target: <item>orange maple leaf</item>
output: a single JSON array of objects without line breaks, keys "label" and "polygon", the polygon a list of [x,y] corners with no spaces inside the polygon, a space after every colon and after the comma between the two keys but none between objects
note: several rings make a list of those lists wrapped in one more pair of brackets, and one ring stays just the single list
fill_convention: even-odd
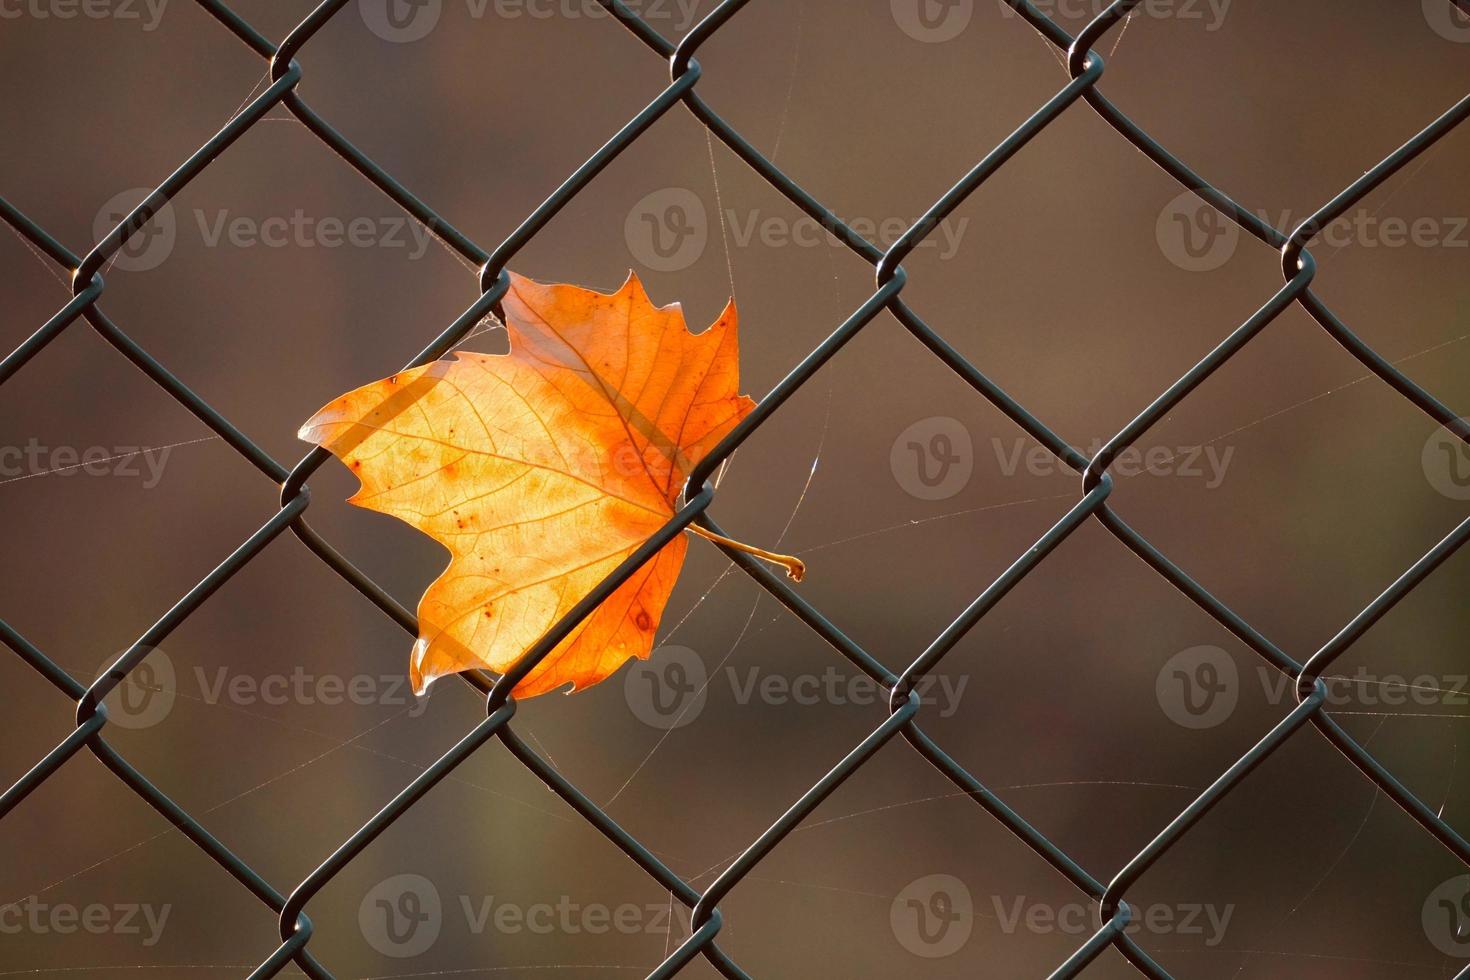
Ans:
[{"label": "orange maple leaf", "polygon": [[[322,409],[301,428],[299,437],[327,448],[358,474],[362,486],[349,502],[398,517],[447,546],[451,564],[423,595],[418,612],[420,635],[411,653],[410,676],[417,693],[439,676],[481,667],[502,674],[556,622],[671,518],[691,468],[755,406],[738,392],[737,318],[733,300],[709,330],[691,335],[678,305],[655,307],[634,274],[612,295],[566,285],[543,285],[513,274],[503,305],[511,352],[499,356],[464,352],[354,390]],[[576,691],[606,678],[631,657],[646,658],[684,558],[686,539],[672,539],[590,614],[515,687],[515,696],[529,697],[569,685]],[[799,579],[799,562],[787,567]]]}]

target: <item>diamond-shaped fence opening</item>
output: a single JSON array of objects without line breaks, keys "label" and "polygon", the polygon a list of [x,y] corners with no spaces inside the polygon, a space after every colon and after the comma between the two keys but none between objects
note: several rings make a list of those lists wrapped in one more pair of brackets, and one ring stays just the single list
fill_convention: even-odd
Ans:
[{"label": "diamond-shaped fence opening", "polygon": [[[1097,89],[1106,65],[1094,46],[1121,25],[1141,0],[1116,0],[1075,38],[1026,0],[1005,2],[1065,58],[1070,80],[1056,92],[1040,93],[1034,114],[968,171],[885,251],[858,233],[761,154],[700,96],[698,50],[751,0],[725,0],[674,45],[620,0],[596,1],[669,68],[669,84],[492,250],[475,243],[349,142],[300,95],[303,49],[349,0],[325,0],[276,45],[220,0],[196,0],[220,25],[270,66],[267,86],[81,256],[1,198],[0,217],[72,278],[73,297],[0,364],[1,384],[64,332],[83,321],[281,489],[279,510],[126,649],[99,679],[87,686],[1,621],[0,639],[77,707],[75,729],[0,796],[1,818],[85,748],[278,917],[280,945],[262,953],[251,978],[272,977],[291,964],[315,979],[333,976],[312,952],[311,900],[379,835],[470,756],[496,740],[690,912],[690,935],[647,975],[671,978],[700,956],[727,978],[748,975],[720,946],[721,901],[842,783],[897,737],[1060,873],[1095,907],[1097,930],[1052,976],[1073,977],[1110,947],[1150,978],[1172,976],[1131,935],[1130,887],[1248,775],[1304,727],[1314,728],[1434,839],[1470,866],[1470,844],[1358,743],[1328,712],[1323,673],[1373,625],[1470,538],[1469,518],[1423,555],[1304,663],[1282,650],[1190,577],[1110,508],[1112,462],[1287,309],[1296,304],[1374,376],[1444,428],[1446,440],[1470,443],[1470,427],[1356,336],[1311,289],[1318,269],[1309,247],[1320,232],[1470,116],[1470,97],[1463,99],[1290,231],[1278,230],[1202,178],[1141,129]],[[287,531],[411,635],[418,633],[415,618],[315,532],[307,520],[307,481],[329,456],[318,448],[293,466],[274,459],[137,344],[103,310],[105,267],[122,249],[143,247],[150,218],[277,105],[283,107],[353,168],[479,271],[480,297],[406,363],[417,366],[446,354],[495,310],[508,285],[505,265],[606,167],[662,117],[682,106],[771,186],[875,269],[874,291],[782,380],[692,474],[683,508],[503,676],[463,675],[485,698],[485,717],[289,891],[267,881],[117,753],[107,739],[109,691],[142,670],[147,655],[233,575]],[[719,532],[709,515],[714,471],[830,358],[885,311],[970,387],[1082,478],[1076,503],[906,665],[883,665],[761,564],[727,548],[728,557],[855,668],[888,691],[888,711],[877,726],[702,890],[684,881],[516,734],[511,689],[561,638],[666,543],[692,523]],[[1108,880],[1095,876],[1019,815],[924,732],[918,685],[998,602],[1080,526],[1091,520],[1099,525],[1262,659],[1295,680],[1295,706]],[[1281,253],[1283,282],[1254,313],[1090,457],[1068,444],[960,354],[903,299],[906,257],[1024,146],[1065,113],[1090,111],[1233,226]],[[416,31],[415,5],[375,4],[379,32]],[[909,4],[913,31],[943,31],[944,4]],[[1459,8],[1445,0],[1444,30],[1462,30]]]}]

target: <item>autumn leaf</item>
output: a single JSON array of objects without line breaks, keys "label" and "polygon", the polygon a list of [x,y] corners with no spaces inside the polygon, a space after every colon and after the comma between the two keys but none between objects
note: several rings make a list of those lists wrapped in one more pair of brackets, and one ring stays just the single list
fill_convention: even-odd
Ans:
[{"label": "autumn leaf", "polygon": [[[502,674],[568,611],[671,518],[690,471],[755,405],[740,393],[736,313],[733,300],[710,329],[690,334],[678,305],[655,308],[635,275],[611,295],[567,285],[544,285],[513,274],[502,304],[511,348],[507,355],[458,354],[351,391],[321,410],[302,427],[299,437],[327,448],[358,475],[362,486],[349,502],[402,519],[449,548],[450,566],[427,589],[418,608],[420,635],[411,653],[410,678],[419,694],[437,677],[480,667]],[[591,613],[516,686],[515,696],[528,697],[567,686],[578,691],[607,677],[631,657],[646,658],[685,555],[686,537],[675,537]],[[747,547],[767,559],[781,560],[798,579],[801,563]]]}]

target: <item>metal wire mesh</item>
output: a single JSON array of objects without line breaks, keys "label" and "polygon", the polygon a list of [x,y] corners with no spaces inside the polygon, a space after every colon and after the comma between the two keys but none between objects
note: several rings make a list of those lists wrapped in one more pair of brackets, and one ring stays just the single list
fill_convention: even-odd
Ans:
[{"label": "metal wire mesh", "polygon": [[[897,735],[1095,903],[1099,928],[1052,976],[1074,977],[1110,946],[1150,978],[1171,977],[1126,931],[1133,914],[1126,899],[1129,888],[1207,812],[1308,723],[1432,836],[1470,868],[1470,844],[1357,743],[1325,710],[1324,672],[1363,634],[1470,538],[1469,518],[1427,552],[1305,662],[1294,660],[1191,578],[1110,509],[1110,463],[1291,305],[1298,304],[1344,349],[1412,404],[1469,445],[1470,426],[1362,342],[1311,290],[1317,267],[1308,246],[1318,233],[1470,116],[1469,95],[1288,233],[1273,227],[1202,178],[1148,135],[1097,90],[1105,61],[1091,49],[1142,0],[1116,0],[1075,38],[1025,0],[1004,0],[1067,59],[1070,81],[970,170],[886,251],[863,238],[751,146],[696,92],[702,69],[694,56],[749,0],[725,0],[676,46],[619,0],[597,1],[670,68],[670,84],[535,209],[505,241],[488,253],[364,155],[309,106],[296,91],[304,71],[297,58],[306,44],[349,0],[325,0],[277,46],[219,0],[196,2],[270,66],[269,84],[81,258],[0,197],[0,218],[72,275],[73,298],[0,363],[1,384],[80,318],[281,488],[280,510],[173,606],[89,686],[75,679],[3,621],[0,639],[77,706],[75,730],[0,796],[1,819],[84,747],[279,917],[280,944],[249,976],[270,978],[292,962],[313,979],[333,976],[309,949],[314,927],[305,910],[314,896],[393,822],[487,741],[495,739],[691,912],[691,935],[647,975],[666,979],[702,955],[725,977],[748,976],[715,942],[723,921],[718,903],[834,790]],[[691,475],[686,506],[548,633],[505,676],[462,675],[486,697],[486,718],[381,809],[287,895],[266,881],[113,749],[103,733],[109,718],[103,700],[158,644],[286,529],[413,637],[416,618],[318,536],[304,518],[310,502],[306,481],[330,456],[317,448],[291,469],[272,458],[125,334],[101,309],[103,265],[173,197],[278,103],[456,253],[480,267],[481,296],[406,365],[417,366],[446,354],[493,311],[508,287],[506,263],[605,167],[675,105],[683,106],[757,173],[876,269],[873,294],[781,381]],[[875,659],[761,564],[726,548],[729,557],[843,657],[890,693],[888,716],[701,892],[681,879],[515,734],[512,689],[575,625],[664,545],[693,522],[719,533],[707,511],[716,494],[707,478],[836,352],[886,310],[938,359],[1082,478],[1080,500],[897,674]],[[1273,667],[1294,678],[1297,705],[1106,883],[1082,867],[955,761],[919,727],[916,684],[1024,577],[1090,517]],[[1061,439],[948,344],[903,299],[905,257],[1030,140],[1082,100],[1120,135],[1181,184],[1260,241],[1281,251],[1284,286],[1090,458]]]}]

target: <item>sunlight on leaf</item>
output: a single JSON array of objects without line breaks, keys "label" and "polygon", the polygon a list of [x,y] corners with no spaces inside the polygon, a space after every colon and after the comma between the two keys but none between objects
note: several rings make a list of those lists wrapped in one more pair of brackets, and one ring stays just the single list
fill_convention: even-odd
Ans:
[{"label": "sunlight on leaf", "polygon": [[[362,486],[349,502],[402,519],[448,547],[452,561],[419,602],[420,636],[411,653],[410,673],[416,692],[441,676],[479,667],[502,674],[557,621],[671,518],[689,472],[755,405],[738,391],[737,319],[733,301],[709,330],[690,334],[678,305],[655,308],[635,275],[622,288],[610,295],[568,285],[543,285],[513,274],[503,304],[511,351],[503,356],[464,352],[359,388],[328,404],[302,427],[300,437],[329,449],[358,475]],[[552,650],[514,690],[526,698],[570,685],[574,691],[602,681],[631,657],[646,658],[684,558],[687,540],[681,535],[665,546]]]}]

